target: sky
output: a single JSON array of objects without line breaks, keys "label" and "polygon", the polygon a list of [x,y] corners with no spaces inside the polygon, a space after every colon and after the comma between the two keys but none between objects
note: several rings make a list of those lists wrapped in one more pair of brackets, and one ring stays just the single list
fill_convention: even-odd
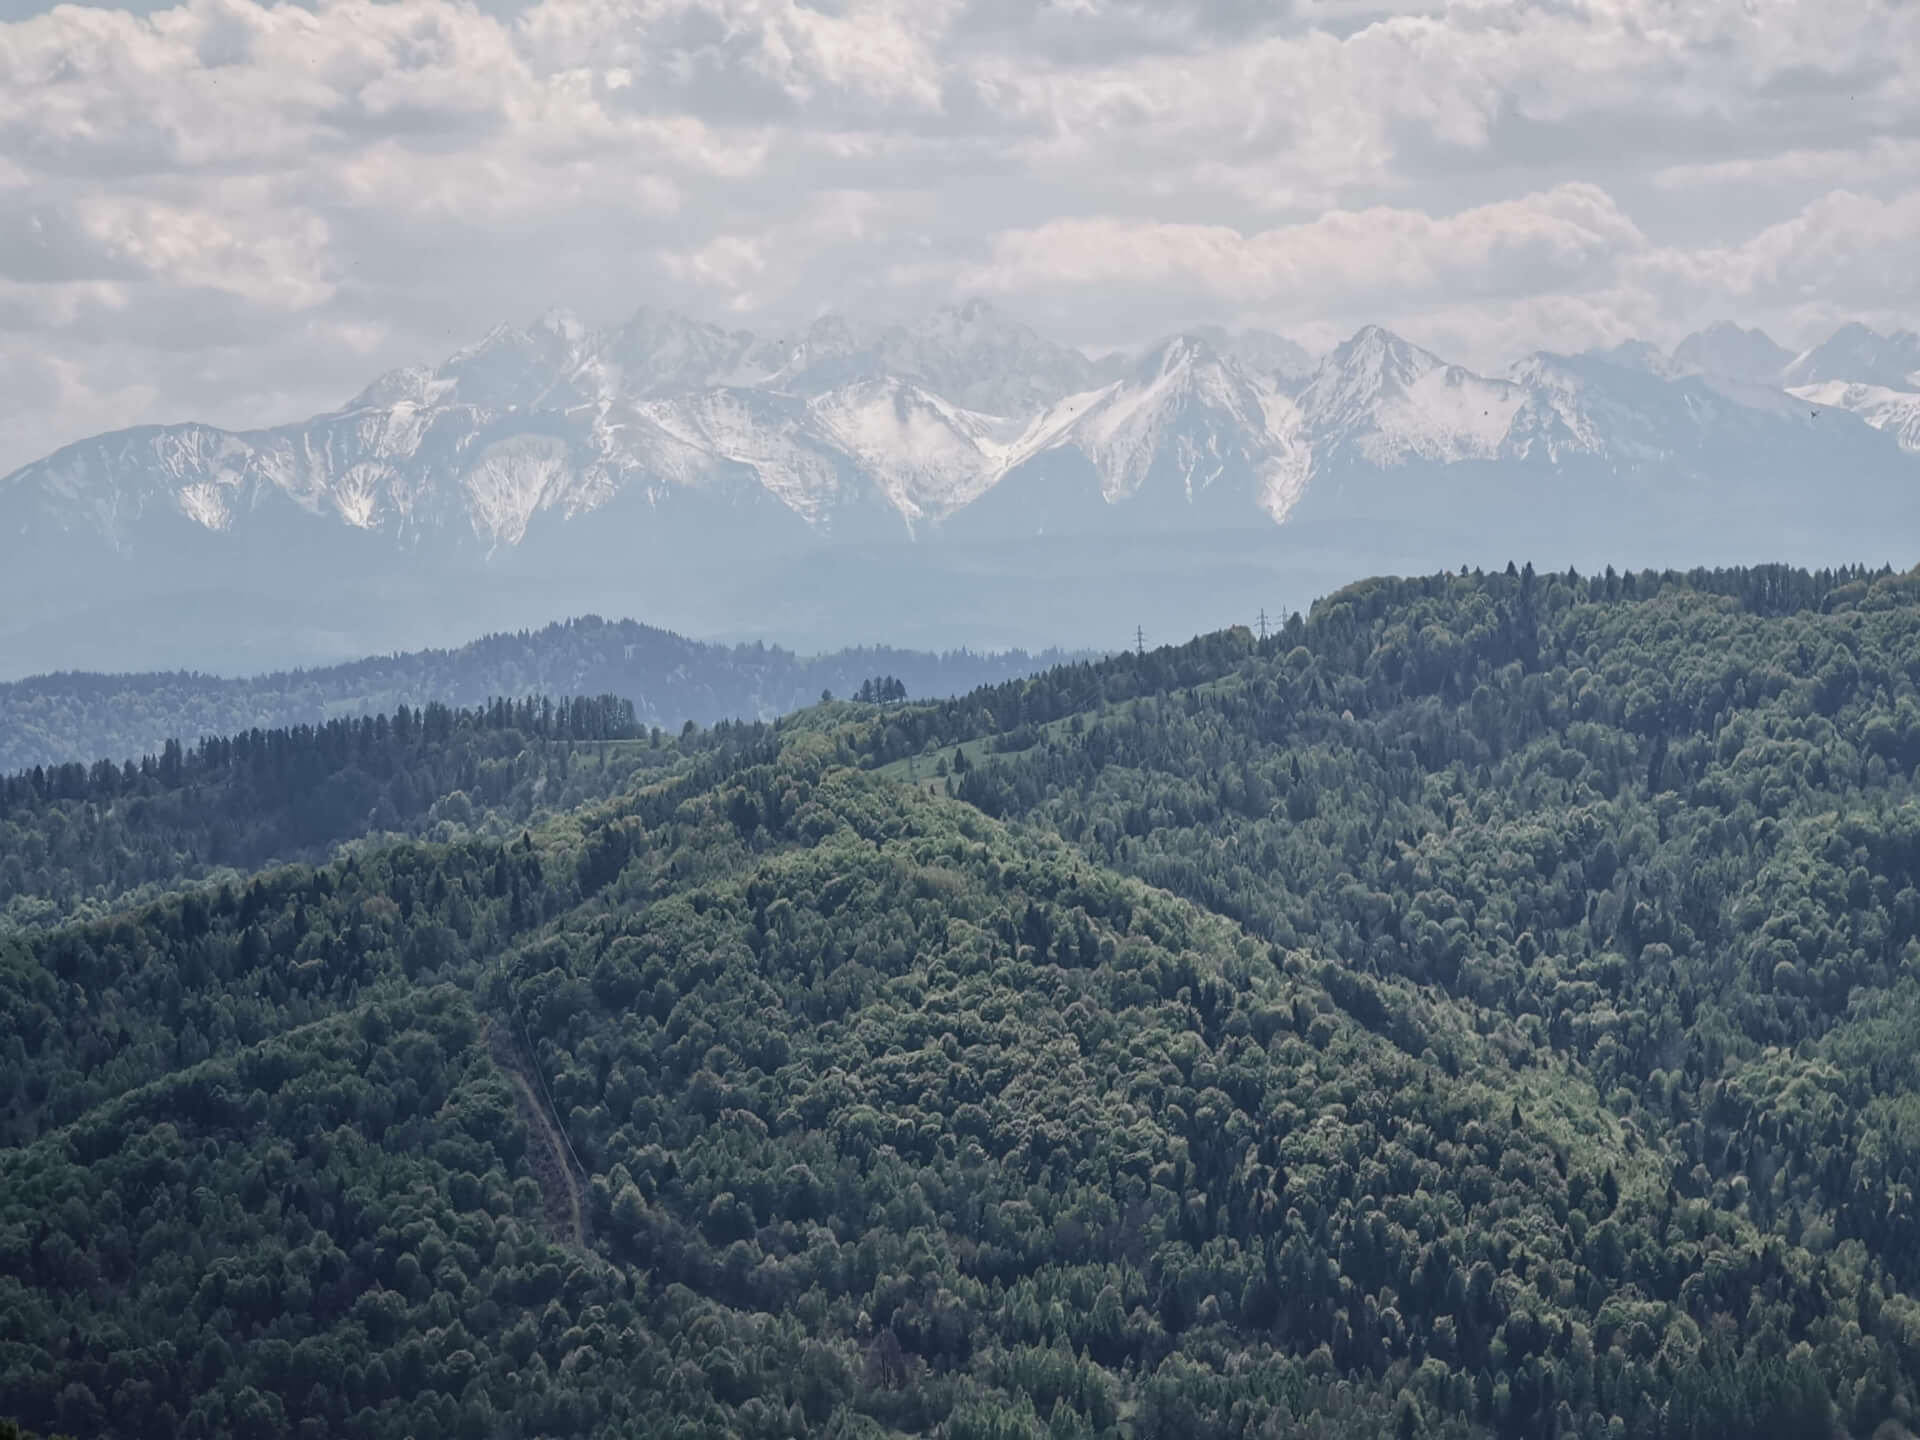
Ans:
[{"label": "sky", "polygon": [[1372,322],[1487,371],[1538,348],[1572,351],[1638,337],[1666,345],[1716,319],[1759,325],[1793,347],[1858,318],[1885,330],[1920,320],[1920,0],[539,0],[319,0],[306,4],[222,0],[117,8],[0,0],[0,475],[66,442],[126,425],[196,419],[237,427],[280,423],[339,406],[381,370],[435,361],[501,322],[524,322],[555,305],[608,325],[646,304],[775,334],[829,311],[888,321],[980,296],[1058,340],[1103,350],[1202,324],[1273,328],[1319,350]]}]

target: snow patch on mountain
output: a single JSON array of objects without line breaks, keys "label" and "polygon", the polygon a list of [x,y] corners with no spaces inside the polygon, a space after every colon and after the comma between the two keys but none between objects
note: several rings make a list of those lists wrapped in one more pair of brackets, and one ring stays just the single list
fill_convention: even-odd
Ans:
[{"label": "snow patch on mountain", "polygon": [[1311,448],[1305,436],[1303,416],[1294,400],[1278,389],[1261,396],[1270,448],[1261,470],[1261,484],[1258,500],[1259,507],[1276,523],[1282,522],[1304,494],[1312,474],[1313,460]]},{"label": "snow patch on mountain", "polygon": [[1495,458],[1528,397],[1524,388],[1510,381],[1485,378],[1456,366],[1376,326],[1368,326],[1328,356],[1302,393],[1299,402],[1309,436],[1323,462],[1358,460],[1376,466],[1390,466],[1417,459],[1445,463]]},{"label": "snow patch on mountain", "polygon": [[470,501],[469,510],[475,531],[492,546],[519,544],[537,510],[564,503],[576,475],[566,443],[556,437],[526,435],[489,446],[465,472],[460,483]]},{"label": "snow patch on mountain", "polygon": [[1526,397],[1502,445],[1503,458],[1540,461],[1556,467],[1581,458],[1603,458],[1619,468],[1663,463],[1695,442],[1701,427],[1709,422],[1713,391],[1705,382],[1615,365],[1598,356],[1559,356],[1540,352],[1513,366],[1508,378]]},{"label": "snow patch on mountain", "polygon": [[1493,458],[1527,396],[1524,389],[1507,381],[1481,378],[1457,366],[1448,365],[1430,370],[1381,408],[1380,433],[1396,447],[1390,453],[1452,463],[1460,460]]},{"label": "snow patch on mountain", "polygon": [[[836,499],[850,498],[849,465],[833,448],[804,399],[763,391],[726,388],[681,396],[636,407],[671,438],[728,465],[745,468],[775,498],[810,521],[823,521]],[[716,472],[711,469],[704,475],[687,475],[689,481],[711,480]]]},{"label": "snow patch on mountain", "polygon": [[1920,455],[1920,393],[1871,384],[1832,381],[1795,387],[1790,393],[1813,406],[1850,411],[1875,428],[1894,435],[1902,450]]},{"label": "snow patch on mountain", "polygon": [[192,481],[179,490],[179,506],[183,513],[210,531],[223,531],[229,528],[232,518],[225,489],[212,481]]},{"label": "snow patch on mountain", "polygon": [[[1163,350],[1160,362],[1134,383],[1122,381],[1069,400],[1052,412],[1055,429],[1036,437],[1033,453],[1070,446],[1081,451],[1094,465],[1100,476],[1103,497],[1112,503],[1136,492],[1144,481],[1178,402],[1194,382],[1191,352],[1177,343]],[[1184,477],[1189,494],[1193,489],[1191,472]]]},{"label": "snow patch on mountain", "polygon": [[1299,410],[1271,377],[1251,375],[1195,337],[1178,337],[1143,358],[1129,377],[1064,399],[1037,418],[1012,451],[1014,467],[1055,451],[1076,450],[1094,466],[1106,502],[1122,502],[1163,477],[1190,503],[1228,475],[1251,474],[1255,491],[1249,498],[1277,518],[1296,500],[1309,465],[1300,438]]},{"label": "snow patch on mountain", "polygon": [[909,523],[945,515],[979,497],[1003,476],[1013,447],[1010,421],[965,410],[907,381],[881,379],[856,383],[816,398],[811,405],[824,430],[870,474],[876,486]]},{"label": "snow patch on mountain", "polygon": [[372,465],[357,465],[349,468],[341,477],[334,491],[337,510],[346,523],[358,529],[369,530],[376,528],[380,518],[380,499],[384,481],[387,477],[384,467]]}]

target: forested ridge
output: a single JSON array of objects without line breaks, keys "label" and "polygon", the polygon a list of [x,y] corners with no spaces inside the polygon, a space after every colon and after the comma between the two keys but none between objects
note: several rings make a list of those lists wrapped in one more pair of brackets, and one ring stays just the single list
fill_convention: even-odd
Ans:
[{"label": "forested ridge", "polygon": [[325,725],[328,721],[368,719],[436,704],[455,709],[477,709],[495,700],[607,694],[630,702],[641,725],[677,731],[689,720],[705,726],[732,720],[766,720],[815,703],[824,690],[845,697],[874,676],[894,676],[917,699],[953,695],[1044,668],[1068,656],[956,651],[940,654],[868,646],[808,657],[760,643],[729,646],[701,642],[643,624],[584,616],[537,630],[489,635],[457,649],[408,652],[326,667],[239,678],[184,672],[133,674],[60,673],[0,684],[0,773],[107,758],[117,762],[160,753],[169,739],[191,746],[204,737]]},{"label": "forested ridge", "polygon": [[618,791],[640,770],[672,764],[662,733],[639,726],[630,701],[602,698],[504,700],[463,711],[436,704],[386,715],[204,739],[190,748],[173,741],[137,761],[41,766],[0,778],[0,925],[45,925],[104,911],[212,876],[238,874],[276,862],[325,860],[343,842],[424,833],[443,840],[472,831],[502,835],[537,818]]},{"label": "forested ridge", "polygon": [[[1300,1436],[1857,1437],[1906,1435],[1920,1381],[1920,1246],[1914,1210],[1920,1017],[1920,574],[1762,570],[1690,575],[1453,575],[1352,586],[1262,641],[1243,631],[1056,671],[938,705],[828,705],[781,722],[632,742],[648,761],[566,810],[359,848],[324,864],[228,875],[110,915],[0,940],[0,1409],[34,1430],[129,1435]],[[582,1225],[557,1208],[547,1121],[578,1168]]]}]

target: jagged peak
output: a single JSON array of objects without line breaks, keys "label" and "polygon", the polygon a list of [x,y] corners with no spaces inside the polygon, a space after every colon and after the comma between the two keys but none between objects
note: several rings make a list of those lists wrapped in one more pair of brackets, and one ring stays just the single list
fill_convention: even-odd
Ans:
[{"label": "jagged peak", "polygon": [[1325,368],[1350,374],[1367,373],[1400,380],[1405,383],[1445,363],[1436,355],[1377,324],[1367,324],[1335,349],[1325,363]]},{"label": "jagged peak", "polygon": [[1446,365],[1440,358],[1377,325],[1367,325],[1327,356],[1312,376],[1302,397],[1302,408],[1326,421],[1341,423],[1337,417],[1348,416],[1375,403],[1387,394],[1406,390],[1425,375]]},{"label": "jagged peak", "polygon": [[1773,343],[1770,336],[1758,327],[1743,327],[1734,321],[1723,319],[1710,324],[1697,333],[1700,337],[1711,338],[1737,338],[1745,340],[1761,340]]},{"label": "jagged peak", "polygon": [[436,368],[436,373],[443,375],[455,372],[477,360],[505,353],[552,354],[557,340],[563,347],[572,348],[589,333],[581,323],[567,312],[555,309],[545,312],[526,327],[504,323],[494,326],[478,341],[455,351]]},{"label": "jagged peak", "polygon": [[1336,348],[1336,353],[1356,354],[1381,353],[1397,349],[1410,350],[1414,347],[1395,333],[1376,323],[1369,323],[1362,326],[1346,341]]},{"label": "jagged peak", "polygon": [[[1513,383],[1523,385],[1535,384],[1546,378],[1567,373],[1569,357],[1557,352],[1537,349],[1509,366],[1504,377]],[[1606,357],[1624,347],[1617,346],[1607,351],[1589,352],[1592,358],[1606,362]]]},{"label": "jagged peak", "polygon": [[1833,380],[1850,380],[1906,388],[1912,386],[1914,374],[1920,374],[1920,335],[1904,329],[1884,334],[1857,319],[1840,326],[1827,340],[1799,354],[1783,369],[1783,382],[1790,386]]},{"label": "jagged peak", "polygon": [[430,367],[415,366],[396,368],[377,377],[342,407],[343,413],[406,404],[424,404],[430,402],[435,383],[435,371]]},{"label": "jagged peak", "polygon": [[1588,359],[1633,371],[1665,376],[1671,368],[1670,362],[1657,345],[1634,337],[1609,346],[1589,349],[1577,357],[1567,357],[1554,352],[1538,351],[1510,369],[1510,374],[1518,375],[1520,367],[1543,357],[1564,362],[1570,358]]},{"label": "jagged peak", "polygon": [[1824,341],[1804,352],[1801,358],[1823,352],[1860,347],[1885,348],[1897,350],[1920,350],[1920,334],[1902,328],[1883,333],[1858,319],[1841,325]]},{"label": "jagged peak", "polygon": [[1162,374],[1177,368],[1220,358],[1204,338],[1193,332],[1183,332],[1166,337],[1148,349],[1143,357],[1143,368]]},{"label": "jagged peak", "polygon": [[477,341],[456,350],[444,360],[439,368],[443,370],[473,358],[511,346],[527,344],[531,337],[526,331],[512,324],[503,322],[493,326]]},{"label": "jagged peak", "polygon": [[1666,367],[1670,372],[1702,374],[1749,384],[1774,384],[1794,356],[1760,329],[1747,329],[1724,319],[1686,337],[1675,346]]},{"label": "jagged peak", "polygon": [[[1068,446],[1096,459],[1114,500],[1173,454],[1192,476],[1212,473],[1233,454],[1287,455],[1302,465],[1511,458],[1542,454],[1667,454],[1667,432],[1692,434],[1730,404],[1759,414],[1768,395],[1671,366],[1629,363],[1652,352],[1640,342],[1574,356],[1539,350],[1491,377],[1453,365],[1379,324],[1364,325],[1323,359],[1309,381],[1281,380],[1236,345],[1262,334],[1195,326],[1097,363],[1044,339],[980,298],[931,311],[918,327],[872,327],[825,313],[779,348],[669,310],[641,307],[620,328],[592,331],[570,312],[551,309],[524,328],[501,324],[439,366],[389,370],[339,412],[262,434],[244,468],[231,447],[172,442],[158,460],[102,458],[100,475],[151,471],[145,485],[214,514],[200,488],[234,478],[361,526],[419,527],[422,516],[473,515],[487,538],[510,545],[537,508],[582,513],[635,486],[654,496],[750,470],[759,485],[811,521],[868,485],[912,517],[966,502],[1033,455]],[[1902,397],[1863,389],[1901,364],[1912,335],[1884,336],[1857,322],[1836,330],[1817,380],[1855,385],[1816,404],[1873,414],[1876,426],[1912,428]],[[1700,334],[1727,341],[1726,360],[1756,367],[1765,336],[1723,321]]]},{"label": "jagged peak", "polygon": [[1253,385],[1255,373],[1231,354],[1222,351],[1201,331],[1187,331],[1165,337],[1135,354],[1126,368],[1118,373],[1118,383],[1123,389],[1151,385],[1202,383],[1217,387],[1223,385],[1234,388]]},{"label": "jagged peak", "polygon": [[1271,331],[1254,328],[1231,330],[1219,325],[1207,325],[1186,332],[1203,341],[1214,351],[1249,369],[1292,377],[1303,377],[1311,374],[1316,364],[1316,358],[1301,345],[1287,336]]}]

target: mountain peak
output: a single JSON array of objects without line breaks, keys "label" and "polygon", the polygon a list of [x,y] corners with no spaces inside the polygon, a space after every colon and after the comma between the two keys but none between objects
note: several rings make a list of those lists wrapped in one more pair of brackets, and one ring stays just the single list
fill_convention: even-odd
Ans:
[{"label": "mountain peak", "polygon": [[941,524],[1009,479],[1086,497],[1086,466],[1099,478],[1098,499],[1239,505],[1253,494],[1272,519],[1283,516],[1314,474],[1420,465],[1602,463],[1673,471],[1713,464],[1706,436],[1744,456],[1805,442],[1838,456],[1876,428],[1920,452],[1920,338],[1849,324],[1793,364],[1808,379],[1785,395],[1778,348],[1761,332],[1718,323],[1681,342],[1671,366],[1640,342],[1578,357],[1537,356],[1497,379],[1451,364],[1380,325],[1361,326],[1302,380],[1287,371],[1299,349],[1280,335],[1197,326],[1102,362],[1049,340],[981,299],[964,299],[909,325],[866,326],[829,313],[780,343],[662,310],[640,309],[622,325],[597,331],[565,311],[549,311],[523,328],[501,325],[436,366],[391,371],[343,410],[246,435],[186,427],[101,437],[30,467],[34,512],[122,543],[143,513],[235,535],[294,514],[388,536],[404,546],[553,544],[571,518],[615,504],[691,515],[698,506],[765,507],[769,532]]},{"label": "mountain peak", "polygon": [[1356,362],[1364,363],[1367,357],[1382,356],[1406,344],[1397,335],[1378,324],[1370,323],[1360,327],[1352,336],[1335,347],[1331,357],[1344,368]]},{"label": "mountain peak", "polygon": [[480,339],[456,350],[444,360],[439,368],[443,371],[474,357],[526,343],[530,337],[526,331],[510,323],[502,322],[494,325],[483,334]]},{"label": "mountain peak", "polygon": [[1392,466],[1414,459],[1445,463],[1495,457],[1528,393],[1519,383],[1475,375],[1374,324],[1364,327],[1325,359],[1301,395],[1300,408],[1316,447],[1316,465],[1358,461],[1371,466]]},{"label": "mountain peak", "polygon": [[342,407],[341,413],[390,408],[403,405],[419,406],[431,404],[438,395],[450,387],[436,380],[435,370],[427,367],[416,366],[399,368],[380,375]]},{"label": "mountain peak", "polygon": [[1732,321],[1723,319],[1712,323],[1698,334],[1710,338],[1736,338],[1745,340],[1768,339],[1764,331],[1757,328],[1745,328]]},{"label": "mountain peak", "polygon": [[1784,369],[1783,383],[1790,387],[1837,381],[1876,385],[1898,390],[1920,389],[1920,336],[1904,329],[1885,336],[1858,320],[1842,325],[1824,342],[1794,358]]},{"label": "mountain peak", "polygon": [[1323,377],[1340,377],[1340,384],[1365,384],[1375,389],[1403,388],[1444,363],[1436,356],[1378,325],[1371,324],[1363,327],[1333,351],[1323,363],[1314,383],[1319,386]]},{"label": "mountain peak", "polygon": [[[1636,339],[1629,339],[1608,347],[1594,349],[1584,352],[1586,356],[1625,369],[1658,375],[1666,375],[1670,368],[1667,359],[1653,343]],[[1519,379],[1524,369],[1550,356],[1548,352],[1537,352],[1508,371],[1512,378]]]},{"label": "mountain peak", "polygon": [[1293,340],[1274,332],[1252,329],[1231,332],[1220,326],[1204,326],[1189,332],[1202,340],[1215,352],[1233,359],[1245,368],[1267,374],[1296,379],[1310,375],[1314,368],[1314,357]]},{"label": "mountain peak", "polygon": [[1746,329],[1724,319],[1686,337],[1673,350],[1670,363],[1679,373],[1700,375],[1749,384],[1775,384],[1792,355],[1759,329]]},{"label": "mountain peak", "polygon": [[1215,357],[1211,348],[1203,338],[1191,331],[1167,337],[1146,352],[1139,368],[1143,374],[1165,375]]}]

